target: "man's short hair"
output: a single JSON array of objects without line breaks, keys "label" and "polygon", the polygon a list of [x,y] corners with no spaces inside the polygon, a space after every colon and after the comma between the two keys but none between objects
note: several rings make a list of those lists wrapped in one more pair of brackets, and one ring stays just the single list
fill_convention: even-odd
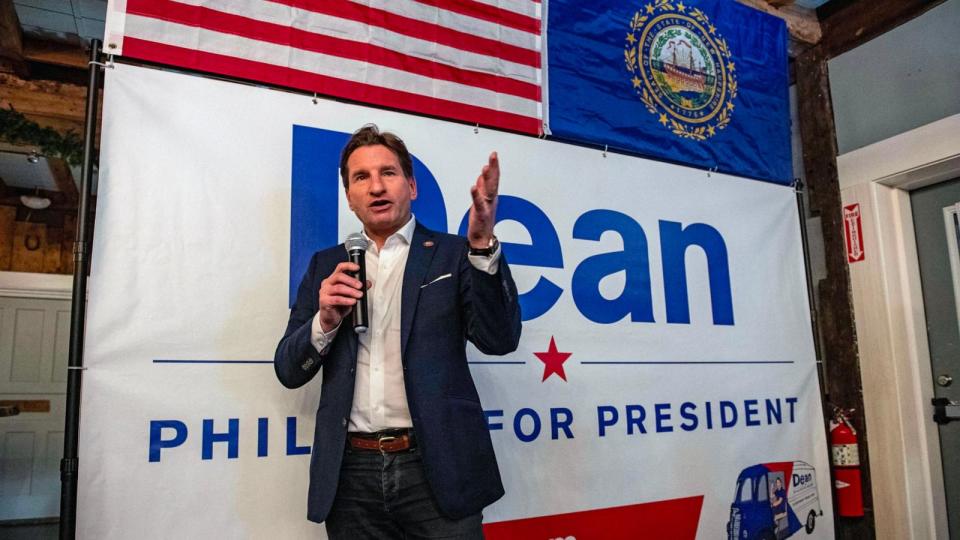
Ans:
[{"label": "man's short hair", "polygon": [[368,124],[355,131],[342,150],[340,162],[340,172],[344,189],[348,188],[349,183],[347,162],[351,154],[359,148],[365,146],[382,145],[391,150],[397,157],[403,173],[408,178],[413,178],[413,172],[412,159],[403,141],[396,135],[390,132],[381,132],[376,124]]}]

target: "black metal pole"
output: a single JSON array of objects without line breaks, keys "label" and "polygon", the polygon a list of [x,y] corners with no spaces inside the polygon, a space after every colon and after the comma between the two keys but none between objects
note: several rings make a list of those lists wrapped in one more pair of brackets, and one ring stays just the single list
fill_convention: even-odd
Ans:
[{"label": "black metal pole", "polygon": [[806,226],[806,212],[804,196],[804,184],[798,177],[794,183],[799,216],[799,221],[803,253],[805,274],[808,296],[809,312],[812,328],[812,335],[814,343],[818,374],[821,386],[821,391],[828,395],[829,390],[826,384],[826,372],[823,366],[823,362],[819,331],[818,313],[814,296],[813,278],[810,260],[810,252],[808,234]]},{"label": "black metal pole", "polygon": [[66,402],[64,448],[61,464],[60,540],[71,540],[75,538],[76,526],[78,455],[78,440],[80,416],[80,402],[83,362],[83,351],[85,324],[87,278],[89,271],[90,205],[99,91],[101,84],[102,67],[97,64],[102,42],[94,38],[91,42],[88,87],[84,132],[84,143],[77,230],[74,251],[75,266],[73,280]]}]

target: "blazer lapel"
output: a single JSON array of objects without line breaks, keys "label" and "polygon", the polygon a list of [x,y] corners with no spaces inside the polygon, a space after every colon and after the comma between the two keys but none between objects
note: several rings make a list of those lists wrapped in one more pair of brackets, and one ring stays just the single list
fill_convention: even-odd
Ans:
[{"label": "blazer lapel", "polygon": [[432,240],[434,233],[417,222],[411,242],[403,278],[401,304],[401,357],[405,358],[406,347],[412,328],[413,319],[416,312],[421,290],[420,286],[424,280],[437,247]]}]

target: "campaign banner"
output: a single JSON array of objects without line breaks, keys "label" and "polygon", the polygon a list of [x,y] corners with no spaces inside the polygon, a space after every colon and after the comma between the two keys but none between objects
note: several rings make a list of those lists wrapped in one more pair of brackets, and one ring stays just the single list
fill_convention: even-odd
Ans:
[{"label": "campaign banner", "polygon": [[97,216],[89,294],[80,436],[78,532],[79,538],[324,538],[323,526],[306,521],[308,466],[321,377],[294,391],[277,382],[271,359],[289,315],[290,288],[303,274],[304,258],[361,228],[348,209],[338,174],[338,155],[349,134],[369,121],[401,135],[415,157],[418,193],[413,212],[428,227],[449,232],[461,231],[470,201],[469,188],[492,150],[499,152],[502,174],[496,231],[517,282],[524,322],[519,350],[504,357],[488,357],[469,346],[468,355],[500,466],[507,495],[483,511],[487,538],[832,538],[833,520],[824,428],[809,318],[795,194],[783,186],[527,137],[261,88],[119,63],[106,74]]},{"label": "campaign banner", "polygon": [[787,30],[783,20],[730,0],[645,0],[630,2],[611,0],[584,2],[573,0],[550,0],[547,19],[548,90],[548,131],[556,137],[782,184],[792,183],[787,54]]}]

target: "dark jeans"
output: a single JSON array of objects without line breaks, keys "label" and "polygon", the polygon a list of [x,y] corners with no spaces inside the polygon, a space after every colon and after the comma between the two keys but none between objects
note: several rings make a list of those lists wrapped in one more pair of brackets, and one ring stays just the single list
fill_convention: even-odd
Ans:
[{"label": "dark jeans", "polygon": [[470,540],[483,538],[481,513],[457,520],[448,519],[441,515],[425,478],[421,458],[417,449],[399,453],[360,452],[348,449],[344,455],[336,497],[326,523],[328,536],[332,540],[377,539],[445,539]]}]

